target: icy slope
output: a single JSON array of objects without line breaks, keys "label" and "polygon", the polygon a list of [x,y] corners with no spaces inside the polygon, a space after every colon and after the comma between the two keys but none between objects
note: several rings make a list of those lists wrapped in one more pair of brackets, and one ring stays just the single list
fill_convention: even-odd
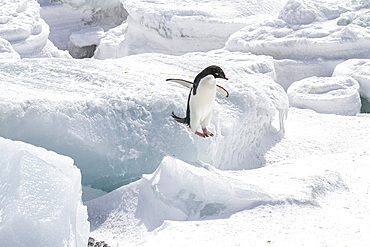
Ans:
[{"label": "icy slope", "polygon": [[[177,157],[182,160],[190,162],[200,160],[222,169],[245,169],[259,166],[262,161],[257,160],[255,151],[261,141],[276,134],[271,126],[272,119],[278,119],[277,110],[280,111],[282,121],[288,106],[287,96],[283,89],[270,78],[274,76],[272,59],[268,57],[221,51],[205,53],[192,53],[181,56],[172,56],[156,54],[145,54],[114,60],[101,61],[97,60],[62,60],[58,59],[26,60],[0,63],[0,80],[3,86],[0,90],[0,136],[27,142],[50,149],[73,158],[83,174],[83,184],[109,191],[146,173],[154,172],[165,155]],[[210,129],[216,135],[212,138],[202,139],[192,134],[186,126],[177,123],[170,117],[172,110],[181,115],[185,114],[189,89],[175,83],[165,82],[166,78],[181,78],[190,80],[205,67],[215,63],[222,67],[230,80],[219,82],[230,92],[230,97],[217,96],[216,103]]]},{"label": "icy slope", "polygon": [[190,246],[194,245],[211,246],[245,246],[292,246],[349,245],[361,246],[370,240],[368,233],[370,228],[368,211],[370,207],[368,196],[370,185],[368,178],[370,157],[368,150],[370,132],[367,126],[370,120],[369,115],[361,115],[354,117],[319,114],[309,110],[301,110],[293,108],[287,121],[287,132],[280,142],[271,147],[263,156],[266,160],[266,167],[242,171],[223,171],[201,162],[191,164],[169,157],[165,157],[156,171],[136,182],[118,189],[100,198],[87,202],[89,217],[92,227],[92,236],[98,239],[102,239],[114,246],[136,245],[151,246]]},{"label": "icy slope", "polygon": [[261,54],[270,55],[277,59],[283,59],[288,58],[302,60],[321,58],[330,59],[342,59],[358,57],[367,58],[370,54],[370,43],[369,18],[368,9],[369,5],[368,1],[361,1],[357,2],[349,1],[315,1],[289,0],[280,13],[278,18],[274,20],[264,20],[255,24],[247,26],[241,30],[233,34],[227,42],[226,48],[231,51],[236,51],[251,52],[255,54]]},{"label": "icy slope", "polygon": [[14,0],[12,1],[0,0],[0,38],[4,39],[10,42],[15,51],[22,57],[68,57],[69,55],[65,52],[58,50],[48,39],[49,31],[49,27],[44,20],[40,18],[40,6],[36,0]]},{"label": "icy slope", "polygon": [[89,226],[86,209],[81,200],[81,173],[73,164],[73,159],[27,144],[0,138],[0,211],[0,241],[3,246],[86,246],[89,235]]}]

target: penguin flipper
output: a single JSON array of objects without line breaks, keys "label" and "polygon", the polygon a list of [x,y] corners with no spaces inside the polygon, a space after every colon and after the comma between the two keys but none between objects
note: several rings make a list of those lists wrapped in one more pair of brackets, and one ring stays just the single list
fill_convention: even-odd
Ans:
[{"label": "penguin flipper", "polygon": [[221,86],[217,85],[216,86],[216,90],[219,94],[220,93],[226,97],[229,97],[229,95],[228,91]]},{"label": "penguin flipper", "polygon": [[190,125],[190,119],[188,117],[182,118],[175,115],[173,111],[171,116],[176,120],[174,121],[176,121],[180,123],[181,123],[185,124]]},{"label": "penguin flipper", "polygon": [[191,88],[193,87],[193,82],[188,81],[181,79],[166,79],[166,81],[169,81],[178,83],[186,87]]}]

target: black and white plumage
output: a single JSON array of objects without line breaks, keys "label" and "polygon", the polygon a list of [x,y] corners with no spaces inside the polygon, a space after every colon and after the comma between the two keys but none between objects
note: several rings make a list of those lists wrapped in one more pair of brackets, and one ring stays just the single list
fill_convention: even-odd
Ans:
[{"label": "black and white plumage", "polygon": [[[195,77],[194,82],[190,82],[185,80],[179,79],[168,79],[165,81],[170,81],[178,83],[187,87],[191,88],[188,99],[187,106],[186,117],[182,118],[177,116],[172,111],[172,117],[178,122],[186,124],[191,128],[194,133],[202,137],[214,136],[211,132],[207,130],[207,126],[208,126],[211,120],[213,113],[213,109],[215,98],[216,92],[222,93],[225,97],[229,97],[229,93],[222,87],[216,84],[216,78],[220,78],[228,80],[223,71],[220,67],[214,65],[206,68]],[[199,126],[201,126],[203,133],[198,132],[197,130]]]}]

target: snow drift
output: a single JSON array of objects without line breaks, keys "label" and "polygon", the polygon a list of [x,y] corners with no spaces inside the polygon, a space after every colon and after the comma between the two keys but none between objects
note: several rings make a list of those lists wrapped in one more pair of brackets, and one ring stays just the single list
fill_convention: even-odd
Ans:
[{"label": "snow drift", "polygon": [[89,224],[87,220],[87,211],[81,200],[81,173],[73,164],[72,159],[31,145],[0,138],[0,190],[0,241],[7,246],[86,246],[89,235]]},{"label": "snow drift", "polygon": [[65,52],[58,50],[48,39],[49,31],[49,27],[44,20],[40,18],[40,6],[36,0],[22,0],[6,1],[2,0],[0,3],[1,6],[6,4],[8,7],[1,7],[0,18],[0,38],[7,40],[21,57],[67,57],[70,56]]},{"label": "snow drift", "polygon": [[[58,59],[28,60],[0,63],[0,81],[4,85],[0,90],[0,135],[11,139],[20,140],[50,149],[73,158],[83,174],[83,184],[109,191],[138,178],[141,174],[153,172],[165,155],[177,157],[182,160],[190,162],[200,160],[222,169],[247,169],[261,165],[262,160],[254,160],[254,153],[260,142],[269,135],[274,135],[272,124],[278,110],[281,114],[282,122],[288,106],[287,95],[281,87],[273,81],[274,72],[272,59],[268,57],[220,51],[205,53],[191,53],[180,57],[156,54],[143,54],[115,60],[104,61],[94,60],[62,60]],[[189,89],[175,83],[168,82],[164,79],[176,77],[189,80],[206,67],[216,62],[222,67],[230,80],[226,83],[220,82],[230,93],[230,98],[218,97],[216,101],[213,118],[210,129],[216,135],[212,138],[202,139],[193,135],[187,127],[176,122],[170,117],[172,110],[184,116]]]},{"label": "snow drift", "polygon": [[[165,0],[151,1],[124,0],[122,2],[129,15],[127,19],[127,28],[124,33],[118,32],[114,39],[102,39],[103,45],[97,48],[98,52],[95,57],[101,59],[148,52],[158,52],[170,54],[182,54],[187,52],[202,51],[207,51],[224,47],[225,42],[230,35],[252,21],[258,15],[275,14],[282,6],[281,1],[250,1],[246,3],[245,1],[219,1],[213,2],[210,9],[208,1],[195,1],[191,0],[176,2]],[[112,43],[116,51],[112,52],[112,47],[106,43]]]},{"label": "snow drift", "polygon": [[360,86],[359,90],[360,94],[367,98],[370,102],[370,60],[368,59],[350,59],[335,67],[333,74],[334,77],[350,76],[351,77],[358,81],[358,82]]},{"label": "snow drift", "polygon": [[[185,221],[188,225],[192,221],[203,222],[208,220],[223,219],[243,210],[247,211],[263,205],[302,204],[318,205],[317,199],[334,191],[346,191],[346,186],[338,172],[325,170],[325,166],[331,158],[294,160],[283,162],[279,165],[240,172],[221,171],[205,163],[201,162],[190,164],[171,157],[164,157],[158,169],[152,174],[144,175],[142,179],[136,182],[118,189],[100,198],[87,202],[89,217],[92,227],[92,234],[97,237],[110,239],[112,244],[124,245],[128,243],[140,244],[146,241],[145,236],[149,236],[151,231],[155,235],[174,221]],[[281,185],[283,180],[285,185]],[[181,242],[180,246],[184,246]]]},{"label": "snow drift", "polygon": [[309,1],[293,0],[289,0],[280,12],[278,18],[274,20],[264,20],[256,24],[249,25],[232,35],[227,42],[226,48],[231,51],[236,51],[251,52],[255,54],[261,54],[270,55],[277,59],[282,59],[289,58],[299,60],[322,58],[327,59],[342,59],[358,57],[367,58],[370,54],[370,33],[369,28],[368,1],[361,1],[354,3],[351,1],[319,1],[313,0]]},{"label": "snow drift", "polygon": [[348,115],[355,115],[360,112],[361,105],[359,93],[358,94],[359,86],[357,81],[349,77],[311,77],[295,82],[289,87],[287,93],[288,93],[290,105],[295,107],[312,109],[320,113]]}]

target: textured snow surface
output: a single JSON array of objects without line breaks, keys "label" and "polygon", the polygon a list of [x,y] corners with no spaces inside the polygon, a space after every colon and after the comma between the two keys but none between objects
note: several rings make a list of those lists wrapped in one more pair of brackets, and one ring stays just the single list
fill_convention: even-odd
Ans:
[{"label": "textured snow surface", "polygon": [[[258,166],[254,151],[261,141],[280,129],[279,125],[271,126],[272,121],[279,118],[278,110],[284,115],[288,106],[287,96],[282,87],[273,81],[274,72],[272,59],[268,57],[220,51],[205,53],[192,53],[181,56],[174,56],[155,54],[144,54],[110,61],[57,59],[27,60],[0,63],[0,80],[4,86],[0,89],[1,135],[8,138],[20,140],[50,149],[73,158],[83,174],[83,184],[109,191],[140,176],[155,170],[165,155],[174,156],[189,162],[200,160],[222,169],[246,169]],[[220,84],[229,91],[230,97],[226,98],[222,95],[217,96],[216,103],[210,129],[216,135],[212,138],[202,139],[194,135],[187,126],[175,122],[170,116],[172,111],[184,117],[189,89],[175,83],[165,82],[165,78],[180,78],[190,80],[203,69],[215,62],[224,69],[229,81],[220,80]]]},{"label": "textured snow surface", "polygon": [[331,113],[345,115],[355,115],[360,112],[361,104],[359,93],[359,85],[357,81],[349,77],[310,77],[293,83],[288,89],[287,93],[288,93],[290,105],[295,107],[312,109],[321,113]]},{"label": "textured snow surface", "polygon": [[343,59],[357,57],[367,58],[370,54],[370,32],[369,28],[370,18],[368,10],[369,6],[369,1],[339,1],[335,0],[323,1],[309,0],[311,1],[295,0],[289,0],[279,14],[278,18],[271,20],[263,20],[253,25],[249,25],[232,35],[226,44],[226,48],[231,51],[236,51],[251,52],[255,54],[261,54],[270,55],[277,59],[291,58],[292,59],[314,59],[319,57],[327,59]]},{"label": "textured snow surface", "polygon": [[[211,3],[208,1],[192,1],[194,0],[180,1],[159,0],[151,1],[126,0],[122,2],[129,15],[127,19],[128,27],[123,39],[116,43],[116,52],[119,56],[146,52],[159,52],[173,54],[181,54],[194,51],[208,51],[214,49],[223,48],[226,41],[229,36],[247,24],[253,22],[257,15],[277,14],[279,9],[281,9],[283,2],[279,1],[234,1],[215,1]],[[111,58],[109,51],[99,53],[96,58]]]},{"label": "textured snow surface", "polygon": [[48,40],[49,31],[49,27],[44,20],[40,18],[40,6],[36,0],[11,0],[13,1],[0,0],[0,38],[4,39],[10,42],[15,51],[22,57],[66,57],[70,56],[66,52],[60,51]]},{"label": "textured snow surface", "polygon": [[107,242],[114,246],[136,245],[143,246],[190,246],[194,245],[211,246],[264,246],[268,245],[281,246],[362,245],[369,241],[370,217],[368,210],[370,206],[368,198],[370,187],[368,178],[370,157],[368,149],[370,133],[367,127],[370,120],[369,115],[347,116],[318,114],[310,110],[290,108],[289,117],[286,122],[286,134],[280,141],[261,154],[261,158],[265,159],[265,166],[258,169],[239,171],[223,171],[202,162],[197,162],[190,164],[171,157],[165,157],[156,171],[136,182],[118,189],[100,198],[87,202],[92,234],[96,239],[105,238]]},{"label": "textured snow surface", "polygon": [[31,145],[0,138],[0,222],[0,240],[3,246],[86,246],[89,233],[89,223],[87,219],[87,211],[81,200],[81,173],[73,164],[73,159]]},{"label": "textured snow surface", "polygon": [[350,59],[345,62],[342,63],[337,66],[336,67],[333,73],[333,76],[349,76],[353,78],[359,82],[360,88],[359,90],[360,94],[367,98],[369,101],[370,99],[370,59]]}]

